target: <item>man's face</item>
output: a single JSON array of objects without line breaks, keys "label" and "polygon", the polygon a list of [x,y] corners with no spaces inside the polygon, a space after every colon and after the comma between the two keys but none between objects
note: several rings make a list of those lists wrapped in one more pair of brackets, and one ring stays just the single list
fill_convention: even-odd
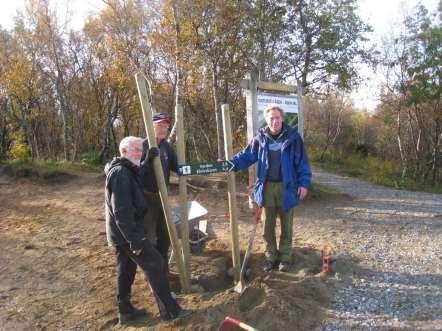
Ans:
[{"label": "man's face", "polygon": [[283,120],[281,113],[278,109],[272,109],[267,112],[267,113],[265,117],[266,122],[269,128],[271,134],[274,135],[281,133]]},{"label": "man's face", "polygon": [[134,141],[130,146],[126,152],[126,153],[125,157],[137,166],[140,166],[140,162],[143,150],[143,146],[141,140],[137,141]]},{"label": "man's face", "polygon": [[166,138],[168,134],[169,124],[167,121],[162,121],[160,122],[154,123],[154,131],[157,142],[159,142]]}]

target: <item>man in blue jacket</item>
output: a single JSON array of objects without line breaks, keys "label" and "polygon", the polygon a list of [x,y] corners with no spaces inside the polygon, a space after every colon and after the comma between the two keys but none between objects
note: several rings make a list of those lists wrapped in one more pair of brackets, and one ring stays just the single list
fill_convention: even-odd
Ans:
[{"label": "man in blue jacket", "polygon": [[[235,171],[244,170],[258,161],[257,176],[254,192],[254,198],[257,205],[264,208],[264,238],[266,245],[265,255],[266,259],[263,267],[264,271],[268,272],[277,267],[279,261],[279,270],[284,272],[290,269],[293,227],[293,210],[306,196],[311,183],[311,172],[307,155],[302,138],[295,129],[284,123],[284,111],[276,104],[271,104],[264,111],[265,119],[267,126],[258,130],[257,134],[246,148],[234,156]],[[281,232],[278,251],[275,230],[277,216],[280,220]]]}]

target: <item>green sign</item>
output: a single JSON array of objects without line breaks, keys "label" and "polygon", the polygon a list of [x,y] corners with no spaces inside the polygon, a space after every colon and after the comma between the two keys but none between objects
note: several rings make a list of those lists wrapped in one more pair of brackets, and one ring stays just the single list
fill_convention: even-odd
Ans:
[{"label": "green sign", "polygon": [[204,163],[196,164],[180,165],[178,168],[178,175],[182,176],[193,175],[206,175],[211,173],[222,172],[230,172],[233,170],[234,166],[233,162],[227,160],[227,161],[216,162],[212,163]]}]

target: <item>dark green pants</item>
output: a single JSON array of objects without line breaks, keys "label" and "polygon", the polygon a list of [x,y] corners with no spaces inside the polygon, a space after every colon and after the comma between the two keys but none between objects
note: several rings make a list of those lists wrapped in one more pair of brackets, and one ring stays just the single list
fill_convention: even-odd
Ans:
[{"label": "dark green pants", "polygon": [[[284,212],[282,208],[283,192],[283,184],[280,182],[266,182],[264,190],[264,211],[263,215],[264,225],[264,233],[263,237],[266,244],[265,254],[267,259],[273,262],[277,260],[281,262],[290,262],[291,260],[293,229],[293,208],[286,212]],[[278,252],[275,230],[277,217],[280,221],[281,233],[279,241],[279,250]]]}]

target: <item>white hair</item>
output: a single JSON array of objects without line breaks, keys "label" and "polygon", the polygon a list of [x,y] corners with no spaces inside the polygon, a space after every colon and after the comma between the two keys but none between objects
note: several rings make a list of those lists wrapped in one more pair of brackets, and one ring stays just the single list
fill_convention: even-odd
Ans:
[{"label": "white hair", "polygon": [[266,117],[270,110],[278,110],[280,113],[283,119],[285,114],[284,111],[279,104],[273,103],[267,106],[264,111],[264,116]]},{"label": "white hair", "polygon": [[120,141],[119,148],[120,155],[125,155],[127,151],[133,144],[137,142],[141,142],[141,144],[143,140],[141,138],[133,136],[129,136],[125,137]]}]

